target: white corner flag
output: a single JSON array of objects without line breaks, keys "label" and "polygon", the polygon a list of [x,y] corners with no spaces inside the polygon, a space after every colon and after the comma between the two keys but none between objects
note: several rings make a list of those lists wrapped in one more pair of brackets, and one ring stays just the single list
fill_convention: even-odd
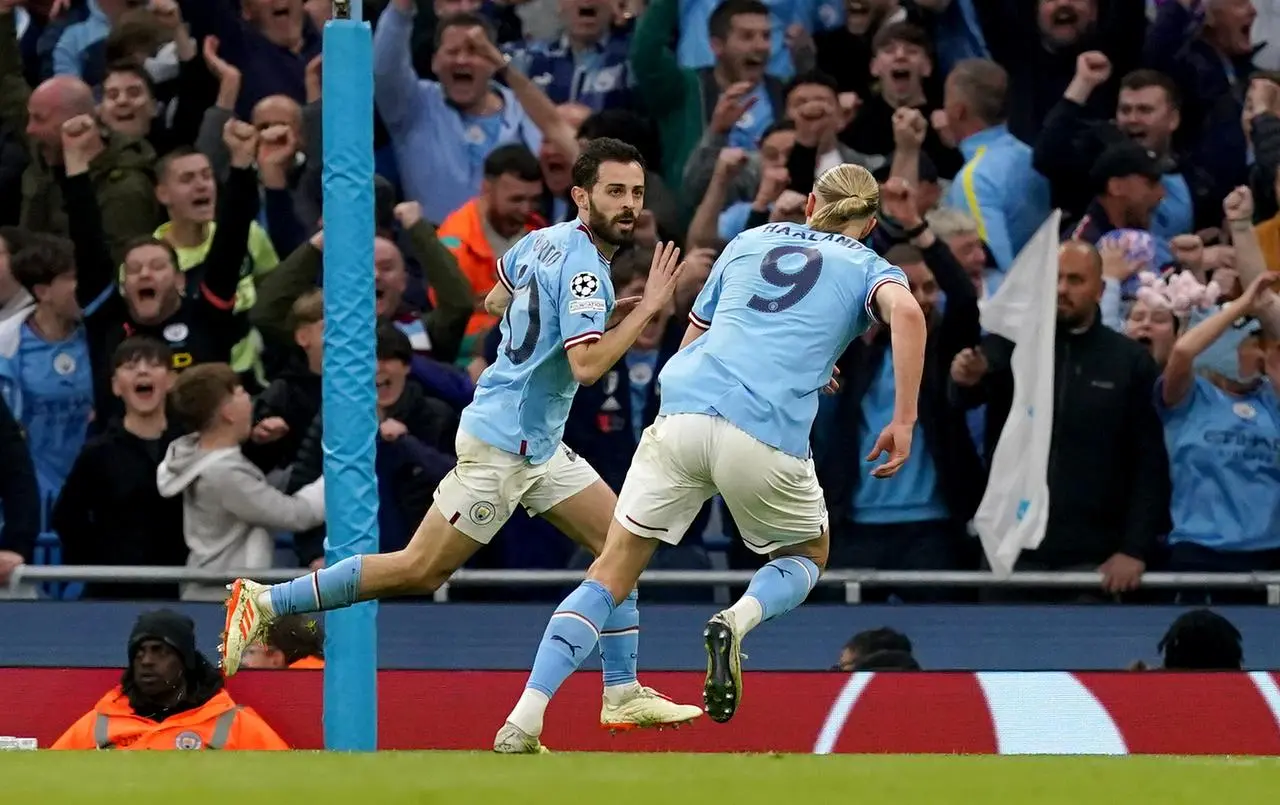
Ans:
[{"label": "white corner flag", "polygon": [[1015,342],[1010,364],[1014,383],[1012,404],[995,449],[988,484],[973,521],[994,574],[1001,578],[1009,576],[1022,550],[1038,548],[1045,535],[1049,510],[1048,467],[1052,434],[1055,363],[1056,308],[1059,236],[1061,210],[1055,210],[1021,251],[994,296],[980,303],[982,329]]}]

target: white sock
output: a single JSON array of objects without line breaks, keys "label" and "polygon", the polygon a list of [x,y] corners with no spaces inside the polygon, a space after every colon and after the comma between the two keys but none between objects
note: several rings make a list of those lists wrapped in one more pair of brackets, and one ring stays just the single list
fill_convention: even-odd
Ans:
[{"label": "white sock", "polygon": [[515,706],[506,720],[531,736],[538,737],[542,731],[544,714],[550,699],[543,693],[532,688],[526,688]]},{"label": "white sock", "polygon": [[608,685],[604,687],[604,698],[610,704],[616,705],[629,698],[641,687],[638,681],[633,681],[619,685]]},{"label": "white sock", "polygon": [[271,601],[270,588],[261,591],[258,595],[255,600],[263,615],[269,618],[275,615]]},{"label": "white sock", "polygon": [[743,637],[760,623],[763,617],[763,609],[761,604],[754,596],[744,595],[726,611],[733,613],[735,629],[739,638]]}]

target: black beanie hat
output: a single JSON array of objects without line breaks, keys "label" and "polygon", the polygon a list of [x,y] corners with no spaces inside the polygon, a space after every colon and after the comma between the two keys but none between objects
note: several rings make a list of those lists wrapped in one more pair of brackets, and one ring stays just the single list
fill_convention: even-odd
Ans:
[{"label": "black beanie hat", "polygon": [[191,618],[168,609],[163,609],[143,613],[136,621],[130,635],[128,645],[128,657],[131,664],[139,646],[144,640],[151,639],[158,640],[168,645],[176,651],[182,659],[184,668],[194,670],[197,666],[197,656],[194,623]]}]

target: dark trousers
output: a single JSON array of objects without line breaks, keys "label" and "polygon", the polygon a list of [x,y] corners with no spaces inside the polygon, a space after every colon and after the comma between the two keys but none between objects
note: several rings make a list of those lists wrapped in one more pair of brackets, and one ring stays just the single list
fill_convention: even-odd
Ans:
[{"label": "dark trousers", "polygon": [[[829,569],[867,569],[900,571],[955,570],[974,566],[964,561],[967,545],[977,541],[966,538],[962,525],[950,520],[939,520],[886,524],[865,524],[844,520],[832,526]],[[863,601],[902,601],[927,602],[965,600],[963,592],[949,589],[916,587],[895,588],[873,587],[863,590]],[[843,590],[832,589],[831,593],[843,601]]]},{"label": "dark trousers", "polygon": [[[1170,572],[1240,573],[1273,571],[1280,570],[1280,550],[1276,549],[1260,551],[1222,551],[1187,542],[1180,542],[1169,546],[1166,570]],[[1264,590],[1191,588],[1176,591],[1174,598],[1175,603],[1191,605],[1234,604],[1262,604],[1266,602]]]}]

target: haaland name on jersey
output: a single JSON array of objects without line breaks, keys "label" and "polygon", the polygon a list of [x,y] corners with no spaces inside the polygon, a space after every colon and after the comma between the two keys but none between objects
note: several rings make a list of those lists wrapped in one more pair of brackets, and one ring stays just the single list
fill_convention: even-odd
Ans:
[{"label": "haaland name on jersey", "polygon": [[832,242],[852,249],[855,245],[862,245],[856,240],[842,234],[816,231],[802,226],[780,223],[766,224],[761,230],[764,233],[785,236],[816,243]]}]

